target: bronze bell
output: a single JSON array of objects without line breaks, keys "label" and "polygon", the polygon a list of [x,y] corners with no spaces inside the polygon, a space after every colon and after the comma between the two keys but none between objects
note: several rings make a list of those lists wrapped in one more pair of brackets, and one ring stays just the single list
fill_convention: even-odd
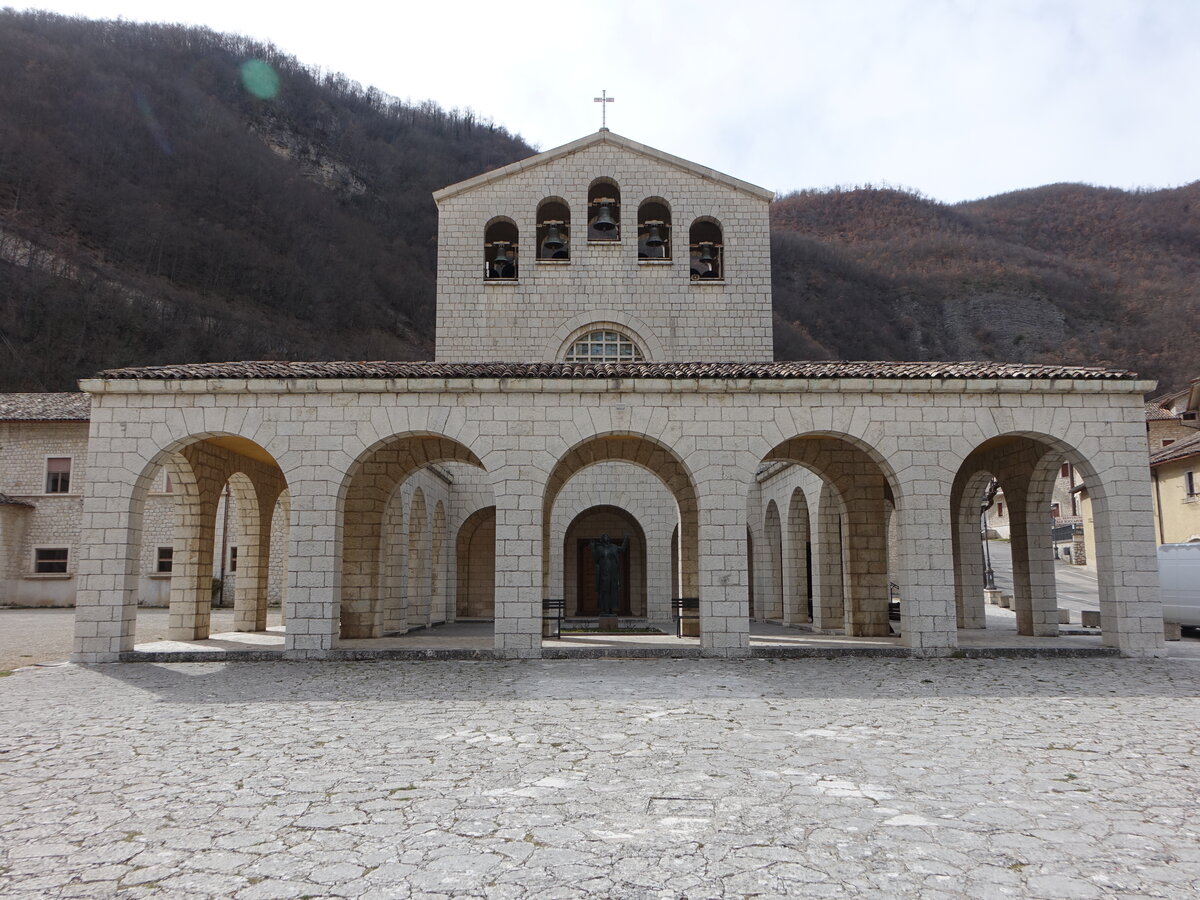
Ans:
[{"label": "bronze bell", "polygon": [[603,233],[607,233],[616,229],[616,222],[612,216],[610,206],[613,201],[607,199],[598,201],[599,209],[592,226],[595,230]]},{"label": "bronze bell", "polygon": [[562,236],[559,229],[559,223],[547,223],[547,227],[546,236],[542,245],[543,249],[549,256],[553,256],[555,252],[565,247],[565,241]]},{"label": "bronze bell", "polygon": [[505,278],[512,277],[514,273],[513,256],[508,252],[509,242],[497,241],[492,243],[495,250],[492,261],[492,269],[495,277]]},{"label": "bronze bell", "polygon": [[700,251],[699,262],[704,263],[710,266],[714,259],[713,249],[715,245],[711,242],[701,242],[698,246]]},{"label": "bronze bell", "polygon": [[649,230],[646,242],[647,247],[654,248],[660,248],[666,243],[661,234],[660,228],[661,222],[647,222]]}]

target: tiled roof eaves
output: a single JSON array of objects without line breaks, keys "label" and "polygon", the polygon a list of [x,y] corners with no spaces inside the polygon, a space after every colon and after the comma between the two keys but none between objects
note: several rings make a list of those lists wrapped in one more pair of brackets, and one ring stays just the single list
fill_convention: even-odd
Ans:
[{"label": "tiled roof eaves", "polygon": [[1171,462],[1175,462],[1195,456],[1200,456],[1200,433],[1194,436],[1179,440],[1172,444],[1154,451],[1150,455],[1150,463],[1151,467]]},{"label": "tiled roof eaves", "polygon": [[90,418],[91,397],[85,392],[18,392],[14,393],[0,393],[0,421],[43,422],[87,422]]},{"label": "tiled roof eaves", "polygon": [[1136,380],[1135,372],[1094,367],[968,362],[816,361],[757,363],[725,363],[665,362],[590,364],[586,363],[449,363],[427,362],[312,362],[250,361],[114,369],[98,373],[98,379],[167,381],[285,379],[635,379],[767,379],[928,379],[933,380],[966,379]]}]

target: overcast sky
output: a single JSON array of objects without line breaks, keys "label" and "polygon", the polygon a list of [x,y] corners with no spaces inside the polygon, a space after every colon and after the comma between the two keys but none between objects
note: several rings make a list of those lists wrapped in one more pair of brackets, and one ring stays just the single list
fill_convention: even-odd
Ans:
[{"label": "overcast sky", "polygon": [[599,128],[601,89],[617,100],[607,106],[612,131],[778,191],[871,183],[906,186],[950,202],[1063,180],[1126,187],[1180,185],[1200,178],[1200,0],[696,0],[484,2],[473,0],[307,3],[266,0],[52,0],[30,6],[94,18],[189,22],[269,41],[307,64],[333,70],[401,98],[475,110],[546,150]]}]

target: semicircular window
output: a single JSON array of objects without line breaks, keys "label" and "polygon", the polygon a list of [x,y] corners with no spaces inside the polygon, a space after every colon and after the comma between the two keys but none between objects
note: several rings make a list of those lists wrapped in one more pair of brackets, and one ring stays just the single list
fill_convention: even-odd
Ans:
[{"label": "semicircular window", "polygon": [[564,358],[564,362],[576,362],[611,363],[644,361],[644,356],[636,344],[624,333],[612,330],[596,330],[581,335],[571,343]]}]

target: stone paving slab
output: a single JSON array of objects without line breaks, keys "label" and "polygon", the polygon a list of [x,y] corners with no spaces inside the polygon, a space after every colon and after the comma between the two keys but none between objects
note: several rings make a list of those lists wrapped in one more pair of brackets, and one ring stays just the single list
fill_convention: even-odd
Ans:
[{"label": "stone paving slab", "polygon": [[0,683],[0,896],[7,898],[561,897],[565,898],[852,897],[879,898],[1183,898],[1200,896],[1200,659],[911,660],[846,658],[837,660],[215,663],[22,669]]}]

